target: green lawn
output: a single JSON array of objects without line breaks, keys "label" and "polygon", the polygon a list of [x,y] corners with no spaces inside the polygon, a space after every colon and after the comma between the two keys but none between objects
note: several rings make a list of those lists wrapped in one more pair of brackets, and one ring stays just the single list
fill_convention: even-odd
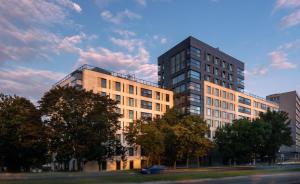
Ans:
[{"label": "green lawn", "polygon": [[[143,175],[133,172],[110,172],[102,174],[74,173],[70,173],[34,174],[22,174],[23,179],[17,179],[21,175],[16,175],[16,179],[13,180],[0,180],[0,184],[81,184],[116,183],[137,183],[149,181],[164,181],[187,180],[195,179],[214,178],[218,178],[239,176],[243,176],[261,174],[269,174],[283,172],[293,172],[300,171],[300,169],[279,169],[267,170],[245,169],[236,169],[227,171],[215,169],[208,170],[204,169],[190,169],[183,171],[177,171],[159,174],[153,175]],[[34,176],[43,176],[38,178]]]}]

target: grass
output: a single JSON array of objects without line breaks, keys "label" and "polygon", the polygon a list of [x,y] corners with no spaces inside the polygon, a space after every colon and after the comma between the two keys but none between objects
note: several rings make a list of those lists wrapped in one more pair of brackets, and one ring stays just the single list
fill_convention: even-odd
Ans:
[{"label": "grass", "polygon": [[108,183],[137,183],[151,181],[168,181],[189,180],[196,179],[215,178],[219,178],[241,176],[245,176],[261,174],[269,174],[285,172],[291,172],[300,171],[300,168],[294,169],[280,169],[264,170],[260,170],[248,168],[249,169],[237,169],[226,171],[222,170],[220,171],[212,169],[211,170],[191,169],[180,172],[169,172],[160,174],[152,175],[144,175],[138,174],[134,172],[110,172],[102,174],[73,173],[74,174],[67,173],[63,173],[41,174],[42,177],[33,177],[39,175],[29,174],[28,176],[25,174],[22,179],[6,180],[0,180],[0,184],[85,184]]}]

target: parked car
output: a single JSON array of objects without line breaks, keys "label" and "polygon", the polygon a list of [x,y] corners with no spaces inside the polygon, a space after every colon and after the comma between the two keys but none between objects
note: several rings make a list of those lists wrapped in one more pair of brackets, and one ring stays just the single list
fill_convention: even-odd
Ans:
[{"label": "parked car", "polygon": [[146,168],[141,169],[141,173],[144,174],[157,174],[162,172],[167,169],[167,167],[163,165],[153,165],[153,166]]}]

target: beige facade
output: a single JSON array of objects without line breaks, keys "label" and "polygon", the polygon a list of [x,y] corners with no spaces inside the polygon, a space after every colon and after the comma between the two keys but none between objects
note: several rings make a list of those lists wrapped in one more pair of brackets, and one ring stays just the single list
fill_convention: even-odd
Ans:
[{"label": "beige facade", "polygon": [[[121,128],[117,131],[116,135],[123,145],[127,147],[124,134],[124,130],[129,124],[135,120],[143,118],[149,118],[160,117],[165,113],[167,109],[173,107],[173,92],[168,90],[163,89],[156,86],[152,83],[138,79],[132,76],[119,74],[118,73],[110,72],[97,68],[81,68],[78,72],[74,72],[67,78],[66,78],[59,83],[60,86],[64,86],[68,85],[81,87],[86,90],[92,90],[94,93],[98,93],[103,95],[107,95],[112,99],[118,101],[118,112],[122,114],[122,118],[119,119]],[[136,169],[141,168],[142,163],[141,151],[139,147],[129,148],[126,164],[117,156],[107,161],[105,166],[106,170],[129,169]]]},{"label": "beige facade", "polygon": [[204,118],[209,126],[210,128],[210,135],[208,135],[209,138],[213,138],[215,134],[216,129],[225,125],[226,124],[231,123],[235,119],[246,118],[251,120],[257,118],[260,112],[266,112],[268,109],[277,111],[279,107],[276,103],[268,101],[265,99],[256,96],[233,90],[223,87],[207,81],[203,81],[204,91]]}]

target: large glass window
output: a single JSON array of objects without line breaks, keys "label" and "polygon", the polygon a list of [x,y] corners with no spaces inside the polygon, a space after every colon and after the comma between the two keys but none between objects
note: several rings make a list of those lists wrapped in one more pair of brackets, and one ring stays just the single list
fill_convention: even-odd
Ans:
[{"label": "large glass window", "polygon": [[192,105],[190,105],[187,110],[189,110],[187,111],[191,114],[200,115],[200,107]]},{"label": "large glass window", "polygon": [[172,84],[174,85],[184,80],[185,78],[184,74],[181,74],[177,76],[172,79]]},{"label": "large glass window", "polygon": [[185,84],[183,84],[181,85],[176,87],[174,90],[175,93],[181,93],[185,91],[186,89],[186,88]]},{"label": "large glass window", "polygon": [[185,68],[185,50],[177,54],[171,58],[171,72],[172,74],[181,70]]},{"label": "large glass window", "polygon": [[141,118],[144,119],[149,119],[147,120],[152,119],[152,114],[151,113],[141,112]]},{"label": "large glass window", "polygon": [[148,109],[152,110],[152,102],[146,101],[145,100],[141,100],[141,108]]},{"label": "large glass window", "polygon": [[201,55],[201,50],[197,48],[193,47],[190,48],[191,52],[191,55],[194,56],[199,57],[200,59]]},{"label": "large glass window", "polygon": [[243,106],[239,106],[238,109],[238,111],[242,113],[251,114],[251,109],[249,108],[247,108]]},{"label": "large glass window", "polygon": [[107,84],[107,80],[103,78],[101,78],[101,88],[106,88]]},{"label": "large glass window", "polygon": [[192,94],[191,93],[188,97],[189,101],[193,102],[200,103],[201,99],[200,95]]},{"label": "large glass window", "polygon": [[189,70],[188,73],[188,77],[191,78],[200,80],[201,78],[201,74],[200,73],[193,70]]},{"label": "large glass window", "polygon": [[245,98],[241,96],[238,97],[239,103],[241,103],[251,106],[251,100],[247,98]]},{"label": "large glass window", "polygon": [[188,85],[188,89],[191,90],[199,92],[201,91],[201,85],[194,82],[189,82]]},{"label": "large glass window", "polygon": [[191,58],[188,63],[188,66],[196,68],[199,68],[199,70],[201,65],[200,61],[194,60],[196,59]]},{"label": "large glass window", "polygon": [[115,87],[116,91],[121,91],[121,86],[120,82],[115,82]]},{"label": "large glass window", "polygon": [[147,89],[143,88],[141,88],[141,96],[152,98],[152,90]]}]

